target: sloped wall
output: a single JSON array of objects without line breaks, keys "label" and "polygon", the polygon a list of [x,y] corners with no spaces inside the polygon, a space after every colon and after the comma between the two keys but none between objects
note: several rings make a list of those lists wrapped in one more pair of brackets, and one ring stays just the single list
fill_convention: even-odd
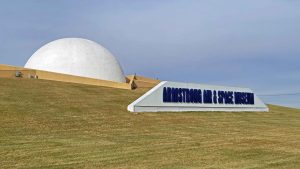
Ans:
[{"label": "sloped wall", "polygon": [[[126,89],[132,90],[131,84],[127,83],[122,83],[103,80],[89,78],[77,76],[63,74],[39,70],[28,69],[20,67],[13,66],[7,65],[0,65],[0,78],[34,78],[48,80],[58,81],[76,83],[91,85],[101,86],[117,88]],[[22,76],[18,77],[16,77],[16,72],[21,72]]]}]

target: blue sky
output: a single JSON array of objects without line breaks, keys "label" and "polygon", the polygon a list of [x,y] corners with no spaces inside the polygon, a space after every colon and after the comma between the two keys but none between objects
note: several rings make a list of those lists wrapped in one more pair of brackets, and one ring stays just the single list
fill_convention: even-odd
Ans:
[{"label": "blue sky", "polygon": [[[49,1],[31,0],[1,0],[0,5],[0,63],[14,65],[23,66],[31,55],[41,46],[53,40],[66,37],[79,37],[94,40],[109,49],[119,60],[126,74],[131,74],[135,73],[146,76],[166,80],[221,85],[249,87],[259,94],[300,93],[300,1],[292,0],[187,0],[109,0],[105,1],[99,0],[53,0]],[[300,107],[300,95],[282,95],[280,96],[260,96],[265,102],[270,103],[295,107]]]}]

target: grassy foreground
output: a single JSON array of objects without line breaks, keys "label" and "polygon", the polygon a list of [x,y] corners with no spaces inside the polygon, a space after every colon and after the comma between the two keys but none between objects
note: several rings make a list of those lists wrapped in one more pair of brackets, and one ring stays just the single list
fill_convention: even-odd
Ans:
[{"label": "grassy foreground", "polygon": [[212,168],[282,168],[293,169],[300,168],[300,110],[269,105],[271,111],[267,113],[235,112],[237,113],[213,112],[159,113],[145,113],[135,114],[127,112],[127,105],[146,91],[141,89],[133,91],[75,84],[40,80],[24,80],[0,79],[0,168]]}]

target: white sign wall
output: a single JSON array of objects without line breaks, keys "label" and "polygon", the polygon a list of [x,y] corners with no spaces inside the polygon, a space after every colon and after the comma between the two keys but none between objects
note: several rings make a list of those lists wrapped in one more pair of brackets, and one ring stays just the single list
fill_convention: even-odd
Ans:
[{"label": "white sign wall", "polygon": [[227,111],[231,112],[234,111],[269,111],[268,107],[248,88],[233,87],[217,86],[200,84],[186,83],[163,81],[128,106],[128,111],[133,112],[155,112],[164,111],[168,112],[179,111]]}]

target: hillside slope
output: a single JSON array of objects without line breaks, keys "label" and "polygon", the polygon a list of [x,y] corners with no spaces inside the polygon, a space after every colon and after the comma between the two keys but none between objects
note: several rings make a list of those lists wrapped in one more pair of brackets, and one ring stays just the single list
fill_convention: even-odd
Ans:
[{"label": "hillside slope", "polygon": [[300,168],[300,110],[270,105],[270,112],[266,113],[236,112],[237,113],[213,112],[159,113],[145,113],[135,114],[127,112],[126,108],[128,104],[143,94],[146,90],[136,90],[132,91],[126,90],[67,83],[39,80],[24,80],[0,79],[0,168],[265,168]]}]

